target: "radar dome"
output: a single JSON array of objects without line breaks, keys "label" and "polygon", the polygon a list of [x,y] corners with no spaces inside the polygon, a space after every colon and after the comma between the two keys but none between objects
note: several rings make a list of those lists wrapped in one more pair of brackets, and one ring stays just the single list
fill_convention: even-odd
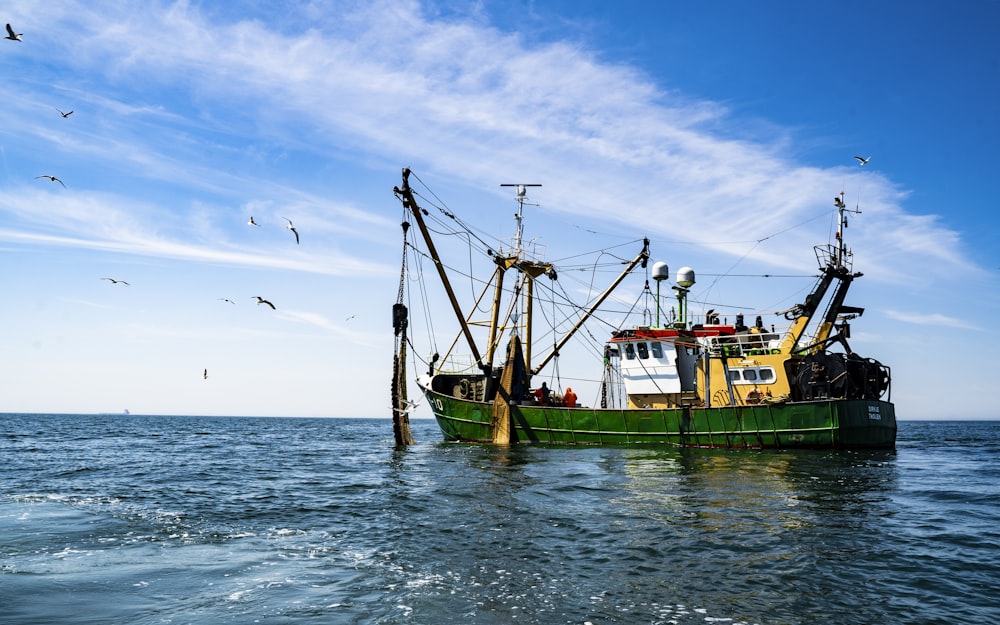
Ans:
[{"label": "radar dome", "polygon": [[692,267],[683,267],[677,271],[677,284],[682,287],[689,287],[695,284],[695,273]]},{"label": "radar dome", "polygon": [[652,265],[652,276],[654,280],[661,281],[669,278],[669,268],[666,262],[658,261]]}]

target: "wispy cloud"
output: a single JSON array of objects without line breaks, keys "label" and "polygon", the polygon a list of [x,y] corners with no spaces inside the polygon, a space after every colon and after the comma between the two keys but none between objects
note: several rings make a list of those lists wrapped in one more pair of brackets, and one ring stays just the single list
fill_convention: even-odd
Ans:
[{"label": "wispy cloud", "polygon": [[278,311],[280,317],[318,328],[332,337],[343,340],[352,345],[361,345],[369,347],[373,347],[379,344],[378,338],[370,333],[360,332],[353,328],[349,327],[349,323],[343,320],[334,320],[323,314],[309,311],[295,310],[285,310]]},{"label": "wispy cloud", "polygon": [[[272,25],[256,19],[223,20],[209,10],[184,2],[125,12],[110,21],[106,8],[80,4],[54,14],[55,26],[44,35],[65,62],[101,79],[109,94],[91,98],[107,115],[101,127],[61,141],[64,148],[93,159],[114,160],[111,167],[176,187],[233,197],[262,206],[316,205],[317,192],[297,191],[295,169],[305,158],[331,162],[346,155],[377,168],[410,165],[482,189],[529,174],[545,181],[546,207],[569,220],[601,218],[655,237],[676,238],[679,223],[690,242],[699,243],[705,252],[782,266],[801,266],[786,250],[815,244],[816,229],[787,230],[789,226],[832,211],[832,196],[849,178],[866,204],[851,240],[868,258],[866,273],[880,279],[901,281],[914,272],[930,274],[970,268],[957,236],[931,216],[909,216],[901,204],[906,195],[883,176],[837,165],[826,169],[801,165],[781,154],[788,135],[749,139],[723,129],[738,123],[719,103],[697,100],[659,88],[634,69],[603,63],[593,53],[567,42],[534,45],[471,20],[437,21],[426,16],[419,2],[384,2],[352,4],[348,10],[318,14],[309,24],[289,18]],[[369,212],[328,204],[312,214],[321,230],[334,231],[370,217]],[[214,253],[182,242],[158,241],[147,249],[212,260]],[[155,191],[153,201],[165,202],[177,193],[176,189]],[[749,245],[780,233],[781,244]],[[158,104],[158,93],[185,94]],[[50,130],[35,132],[55,143]],[[311,14],[306,3],[296,15]],[[344,264],[366,265],[356,258]]]},{"label": "wispy cloud", "polygon": [[889,317],[896,320],[916,325],[981,331],[985,329],[965,320],[936,313],[918,313],[898,311],[889,309],[884,312]]}]

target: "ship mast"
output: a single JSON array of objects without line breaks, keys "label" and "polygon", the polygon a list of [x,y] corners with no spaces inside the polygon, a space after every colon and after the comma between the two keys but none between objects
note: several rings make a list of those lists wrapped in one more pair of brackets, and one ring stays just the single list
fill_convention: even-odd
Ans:
[{"label": "ship mast", "polygon": [[[531,365],[533,318],[533,282],[536,277],[550,270],[552,266],[546,263],[527,260],[523,246],[523,208],[525,204],[536,205],[527,202],[527,187],[542,187],[538,183],[501,183],[500,187],[516,187],[517,212],[514,216],[516,224],[512,255],[503,259],[508,268],[512,266],[524,273],[524,278],[522,282],[525,291],[524,300],[524,330],[523,351],[526,368],[530,370]],[[497,319],[500,287],[498,282],[494,313],[494,323],[491,329],[491,341],[495,338],[495,334],[498,330]],[[512,319],[515,329],[517,326],[517,313],[515,312]]]},{"label": "ship mast", "polygon": [[523,206],[525,205],[527,197],[526,195],[527,187],[541,187],[541,184],[523,183],[501,183],[500,187],[516,187],[517,192],[516,197],[518,204],[518,210],[515,215],[515,219],[517,223],[514,241],[514,254],[520,258],[523,251],[522,247],[523,227]]},{"label": "ship mast", "polygon": [[649,256],[649,240],[645,238],[643,248],[621,273],[615,281],[598,297],[592,305],[562,337],[538,365],[532,367],[532,329],[533,287],[534,279],[553,270],[551,264],[525,259],[523,245],[523,208],[526,203],[526,188],[543,186],[539,184],[507,183],[501,187],[516,187],[518,208],[515,218],[517,225],[515,233],[513,256],[506,259],[508,266],[513,266],[525,274],[525,311],[523,349],[525,368],[532,375],[536,375],[554,358],[558,355],[560,350],[582,326],[631,271],[641,263],[644,268]]},{"label": "ship mast", "polygon": [[[786,317],[795,321],[781,345],[782,349],[793,353],[810,351],[824,346],[835,339],[841,340],[847,349],[845,337],[838,335],[830,337],[839,315],[845,315],[849,318],[861,315],[865,309],[844,305],[844,301],[851,284],[862,273],[852,273],[851,251],[846,246],[844,232],[848,225],[847,212],[858,214],[862,212],[858,209],[848,209],[843,199],[844,191],[833,199],[838,211],[838,221],[835,244],[815,247],[822,274],[819,281],[803,303],[786,312]],[[837,282],[825,313],[820,321],[815,334],[808,345],[800,345],[800,341],[805,334],[807,327],[814,318],[827,293],[835,281]]]},{"label": "ship mast", "polygon": [[[837,244],[833,264],[825,270],[835,274],[839,281],[822,320],[813,339],[813,344],[806,349],[821,347],[835,340],[840,340],[846,350],[851,351],[846,341],[847,336],[846,321],[862,314],[865,309],[856,307],[843,305],[847,292],[854,279],[861,276],[860,272],[852,273],[852,254],[846,247],[844,232],[848,225],[846,212],[858,214],[862,213],[858,208],[848,209],[843,199],[844,191],[834,200],[838,210],[838,229],[836,234]],[[844,315],[845,329],[843,335],[830,336],[840,315]]]},{"label": "ship mast", "polygon": [[858,214],[862,213],[859,209],[849,210],[843,200],[845,192],[841,191],[840,195],[835,197],[835,205],[838,209],[838,225],[836,234],[837,246],[835,257],[835,266],[839,268],[843,268],[848,255],[848,251],[844,239],[844,231],[848,224],[845,213],[849,211]]}]

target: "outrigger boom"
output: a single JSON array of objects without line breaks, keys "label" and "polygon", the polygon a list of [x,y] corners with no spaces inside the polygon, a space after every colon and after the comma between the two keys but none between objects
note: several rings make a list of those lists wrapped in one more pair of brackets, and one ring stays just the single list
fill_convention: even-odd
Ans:
[{"label": "outrigger boom", "polygon": [[402,188],[395,187],[394,191],[402,200],[404,208],[408,209],[416,222],[446,291],[450,302],[458,318],[469,347],[480,369],[485,373],[489,372],[489,365],[483,362],[470,329],[464,317],[445,269],[421,214],[422,210],[417,204],[409,185],[410,170],[404,167],[402,175]]}]

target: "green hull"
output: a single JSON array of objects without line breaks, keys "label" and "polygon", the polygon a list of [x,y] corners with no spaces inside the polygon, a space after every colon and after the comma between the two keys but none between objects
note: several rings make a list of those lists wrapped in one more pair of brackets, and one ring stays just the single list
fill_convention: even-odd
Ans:
[{"label": "green hull", "polygon": [[[831,399],[825,400],[704,408],[642,409],[611,409],[544,407],[533,405],[511,405],[512,432],[511,442],[534,443],[606,445],[639,444],[662,444],[682,446],[732,448],[797,448],[830,449],[861,448],[894,449],[897,428],[893,404],[880,400]],[[491,424],[492,404],[461,399],[427,390],[426,395],[446,440],[478,442],[493,442],[493,432]]]}]

